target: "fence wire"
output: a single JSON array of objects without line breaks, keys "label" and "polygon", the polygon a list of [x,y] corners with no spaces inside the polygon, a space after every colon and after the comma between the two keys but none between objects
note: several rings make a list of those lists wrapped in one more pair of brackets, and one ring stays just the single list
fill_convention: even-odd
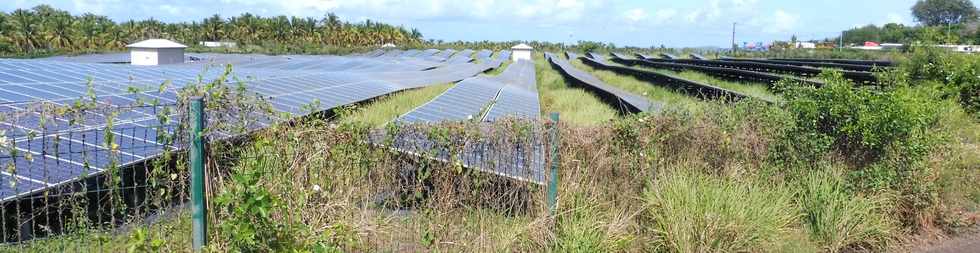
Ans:
[{"label": "fence wire", "polygon": [[[348,251],[451,249],[482,249],[488,252],[509,240],[500,234],[473,228],[452,231],[460,237],[473,239],[456,246],[439,240],[438,235],[447,232],[431,219],[476,219],[478,224],[502,223],[510,219],[529,220],[547,218],[546,198],[550,141],[548,132],[555,129],[545,121],[503,120],[494,123],[466,122],[431,125],[390,125],[381,129],[353,124],[339,124],[317,113],[299,120],[275,113],[259,99],[229,96],[206,101],[206,189],[210,248],[218,251],[261,250],[283,251],[291,247],[333,249]],[[121,106],[94,99],[85,103],[59,104],[51,102],[9,103],[0,105],[0,130],[3,136],[0,157],[3,197],[0,224],[1,250],[75,252],[162,251],[186,251],[191,250],[190,181],[187,151],[189,137],[186,101],[143,103]],[[365,232],[365,226],[377,229]]]}]

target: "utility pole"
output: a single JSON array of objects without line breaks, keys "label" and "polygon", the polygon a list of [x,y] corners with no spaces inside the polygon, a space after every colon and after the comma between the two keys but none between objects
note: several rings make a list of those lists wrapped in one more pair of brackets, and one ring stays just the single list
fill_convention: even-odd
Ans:
[{"label": "utility pole", "polygon": [[731,42],[733,56],[737,49],[735,40],[736,30],[736,26],[737,22],[733,22],[732,31],[732,33]]},{"label": "utility pole", "polygon": [[844,39],[845,31],[841,31],[841,35],[839,41],[839,51],[843,52],[844,43]]}]

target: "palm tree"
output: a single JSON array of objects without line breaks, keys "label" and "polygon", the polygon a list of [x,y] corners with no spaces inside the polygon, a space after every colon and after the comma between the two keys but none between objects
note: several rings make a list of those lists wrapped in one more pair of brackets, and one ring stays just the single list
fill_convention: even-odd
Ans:
[{"label": "palm tree", "polygon": [[36,16],[30,11],[22,9],[16,9],[11,15],[11,26],[15,32],[14,39],[15,44],[25,52],[30,52],[40,47],[39,21],[37,16]]},{"label": "palm tree", "polygon": [[50,17],[48,21],[49,23],[46,27],[47,41],[57,48],[66,49],[70,49],[75,47],[73,40],[73,34],[76,22],[73,17],[66,13],[60,13]]},{"label": "palm tree", "polygon": [[223,39],[225,32],[225,24],[223,19],[217,14],[216,14],[211,17],[205,19],[202,23],[204,39],[210,41],[218,41]]}]

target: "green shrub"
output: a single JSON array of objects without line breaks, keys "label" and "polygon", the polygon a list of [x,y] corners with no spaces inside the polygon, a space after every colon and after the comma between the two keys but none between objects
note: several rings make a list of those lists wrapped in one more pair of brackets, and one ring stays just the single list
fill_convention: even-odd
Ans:
[{"label": "green shrub", "polygon": [[824,158],[830,153],[839,155],[854,169],[849,173],[853,181],[852,185],[858,188],[874,190],[895,190],[915,198],[930,201],[929,180],[921,177],[925,174],[923,161],[940,139],[933,130],[938,123],[940,107],[928,89],[900,86],[883,88],[855,87],[837,72],[826,72],[822,75],[827,85],[820,87],[792,87],[785,91],[786,102],[785,107],[793,116],[793,126],[783,136],[775,157],[799,165],[800,161],[814,163]]},{"label": "green shrub", "polygon": [[707,176],[681,173],[667,176],[657,181],[653,187],[645,193],[645,199],[649,206],[648,210],[657,239],[653,244],[657,251],[682,252],[741,252],[758,251],[764,249],[785,249],[792,245],[801,245],[793,235],[799,232],[794,227],[799,217],[797,209],[792,205],[792,192],[782,187],[774,187],[747,182],[734,182]]},{"label": "green shrub", "polygon": [[943,92],[945,97],[954,98],[967,110],[980,118],[980,57],[948,52],[942,49],[921,46],[913,48],[908,61],[903,62],[897,72],[906,73],[911,80],[910,84],[914,86],[930,86],[938,84],[939,89]]},{"label": "green shrub", "polygon": [[821,246],[825,251],[835,252],[850,248],[883,249],[895,233],[899,232],[889,218],[882,202],[884,198],[880,196],[867,197],[858,195],[846,189],[842,176],[832,172],[818,171],[804,175],[800,183],[800,191],[796,200],[803,212],[803,226],[809,234],[812,241]]},{"label": "green shrub", "polygon": [[261,183],[262,179],[268,176],[269,168],[281,167],[283,161],[274,155],[264,155],[262,154],[274,154],[271,144],[260,142],[251,150],[244,152],[244,163],[236,167],[231,174],[231,180],[217,197],[215,201],[221,222],[219,226],[219,233],[230,248],[237,252],[261,252],[289,250],[296,246],[296,230],[294,225],[288,223],[284,224],[273,217],[274,213],[280,211],[281,207],[278,199]]}]

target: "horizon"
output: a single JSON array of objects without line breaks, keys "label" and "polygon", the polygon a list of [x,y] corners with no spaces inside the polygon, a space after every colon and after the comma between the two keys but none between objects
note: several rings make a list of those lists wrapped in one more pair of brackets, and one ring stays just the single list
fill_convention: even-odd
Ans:
[{"label": "horizon", "polygon": [[[795,34],[801,41],[818,40],[836,37],[841,31],[870,24],[879,25],[890,23],[915,25],[909,9],[916,0],[887,1],[881,0],[854,2],[834,0],[829,3],[809,4],[801,1],[783,2],[768,0],[711,0],[683,2],[602,0],[542,0],[532,1],[510,0],[481,0],[465,2],[434,0],[407,1],[391,0],[340,1],[332,0],[308,0],[281,2],[264,0],[174,1],[144,0],[127,3],[117,0],[64,0],[48,1],[16,0],[1,10],[8,13],[19,8],[25,9],[44,4],[79,15],[88,12],[109,17],[117,22],[152,18],[166,22],[187,22],[198,21],[216,14],[225,19],[247,12],[263,16],[276,16],[281,15],[320,18],[330,11],[348,22],[361,22],[369,20],[418,29],[426,39],[449,41],[542,41],[571,44],[581,40],[613,43],[618,46],[687,48],[700,47],[730,47],[733,21],[738,44],[787,40]],[[843,19],[825,17],[820,13],[831,13]],[[872,13],[861,13],[872,8],[877,9]]]}]

